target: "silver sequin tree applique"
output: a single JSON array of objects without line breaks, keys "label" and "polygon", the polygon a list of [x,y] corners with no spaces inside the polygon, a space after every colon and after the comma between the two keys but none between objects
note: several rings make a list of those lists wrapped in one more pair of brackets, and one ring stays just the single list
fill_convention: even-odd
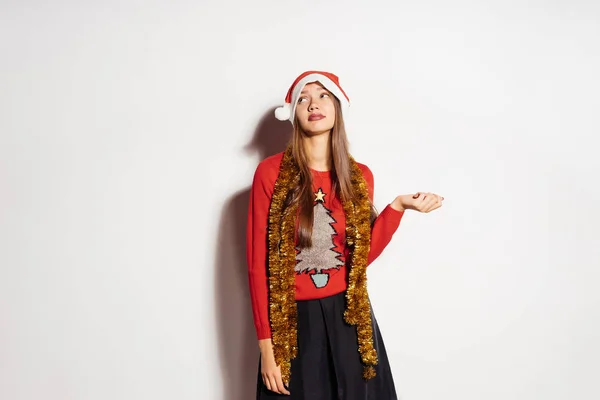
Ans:
[{"label": "silver sequin tree applique", "polygon": [[339,258],[342,254],[334,250],[336,248],[333,238],[337,233],[331,224],[337,222],[331,215],[331,211],[325,207],[325,194],[320,187],[318,191],[315,195],[316,197],[314,208],[314,220],[312,236],[312,247],[303,249],[296,256],[297,263],[294,270],[299,274],[304,273],[308,273],[317,288],[322,288],[326,286],[329,280],[329,271],[338,269],[345,264]]}]

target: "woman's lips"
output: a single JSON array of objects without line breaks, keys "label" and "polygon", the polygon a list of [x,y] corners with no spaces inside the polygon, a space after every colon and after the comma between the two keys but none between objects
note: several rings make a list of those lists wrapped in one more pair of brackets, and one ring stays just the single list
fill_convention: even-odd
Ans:
[{"label": "woman's lips", "polygon": [[309,121],[314,121],[319,120],[324,118],[326,117],[320,114],[309,115]]}]

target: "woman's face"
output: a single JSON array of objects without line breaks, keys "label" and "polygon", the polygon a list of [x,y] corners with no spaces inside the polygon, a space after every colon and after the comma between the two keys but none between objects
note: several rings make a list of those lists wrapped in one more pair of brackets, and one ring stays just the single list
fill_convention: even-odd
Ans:
[{"label": "woman's face", "polygon": [[295,112],[298,121],[303,131],[310,135],[314,135],[331,131],[334,125],[335,119],[335,113],[334,96],[329,91],[325,89],[317,82],[306,84],[299,97]]}]

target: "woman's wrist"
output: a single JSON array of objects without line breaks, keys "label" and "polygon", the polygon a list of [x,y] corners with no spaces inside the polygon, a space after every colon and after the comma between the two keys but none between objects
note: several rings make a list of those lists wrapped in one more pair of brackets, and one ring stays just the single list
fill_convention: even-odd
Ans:
[{"label": "woman's wrist", "polygon": [[272,339],[270,338],[266,338],[268,339],[264,339],[258,340],[258,345],[261,352],[266,351],[272,351]]},{"label": "woman's wrist", "polygon": [[397,196],[390,205],[392,208],[398,211],[404,211],[406,208],[402,200],[402,198],[401,196]]}]

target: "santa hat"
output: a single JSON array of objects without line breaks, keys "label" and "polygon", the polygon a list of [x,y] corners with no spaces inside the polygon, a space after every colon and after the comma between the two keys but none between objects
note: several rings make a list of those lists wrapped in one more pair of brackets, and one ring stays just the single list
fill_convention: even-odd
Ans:
[{"label": "santa hat", "polygon": [[340,86],[338,77],[332,73],[320,71],[306,71],[296,78],[296,79],[290,87],[285,98],[285,104],[275,110],[275,115],[277,119],[283,121],[290,120],[293,124],[298,97],[306,84],[314,82],[319,82],[339,100],[343,112],[350,106],[349,98]]}]

